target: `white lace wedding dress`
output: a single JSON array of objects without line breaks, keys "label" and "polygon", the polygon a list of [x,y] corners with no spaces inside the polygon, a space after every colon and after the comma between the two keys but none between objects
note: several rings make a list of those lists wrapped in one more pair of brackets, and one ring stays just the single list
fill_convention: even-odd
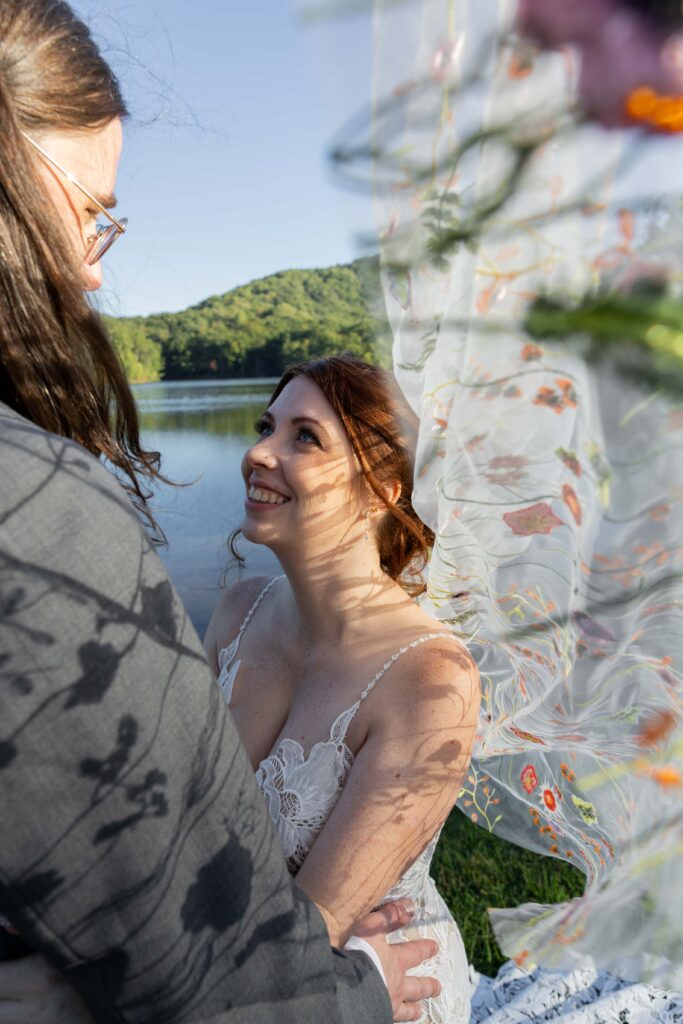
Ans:
[{"label": "white lace wedding dress", "polygon": [[[354,760],[353,754],[345,742],[347,730],[362,702],[393,664],[408,650],[437,637],[455,638],[449,633],[429,633],[398,650],[360,693],[357,701],[337,717],[331,727],[329,739],[315,744],[307,756],[297,740],[285,738],[259,766],[256,776],[279,834],[291,874],[296,874],[332,811],[346,782]],[[467,957],[458,928],[429,874],[430,864],[438,838],[438,834],[381,902],[386,902],[408,896],[415,902],[416,912],[409,927],[394,932],[389,941],[420,937],[435,938],[439,944],[438,954],[411,973],[438,977],[443,989],[437,998],[424,1001],[421,1024],[466,1024],[470,1017],[470,983]],[[248,613],[234,641],[220,651],[218,683],[229,705],[235,680],[241,663],[237,656],[241,639],[259,605],[278,580],[270,582],[261,592]]]}]

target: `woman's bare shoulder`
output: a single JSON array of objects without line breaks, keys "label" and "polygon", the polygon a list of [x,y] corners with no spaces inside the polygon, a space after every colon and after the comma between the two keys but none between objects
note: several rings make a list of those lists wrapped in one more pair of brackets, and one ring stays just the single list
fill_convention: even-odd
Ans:
[{"label": "woman's bare shoulder", "polygon": [[476,723],[481,695],[479,675],[475,661],[465,645],[442,624],[436,623],[435,627],[423,634],[424,640],[411,646],[393,667],[392,697],[391,701],[377,701],[377,709],[385,723],[392,726],[397,718],[405,721],[407,717],[414,725],[425,724],[435,717],[439,718],[449,709],[448,719],[454,727],[472,726]]},{"label": "woman's bare shoulder", "polygon": [[232,641],[257,598],[266,586],[272,581],[273,577],[263,575],[239,580],[222,590],[209,622],[204,640],[205,651],[213,668],[216,672],[218,651]]}]

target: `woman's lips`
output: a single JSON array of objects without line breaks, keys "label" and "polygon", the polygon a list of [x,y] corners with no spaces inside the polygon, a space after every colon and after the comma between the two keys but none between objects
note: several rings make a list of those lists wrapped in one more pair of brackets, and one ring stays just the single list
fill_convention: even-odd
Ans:
[{"label": "woman's lips", "polygon": [[252,484],[248,486],[247,497],[247,502],[250,506],[271,507],[277,507],[289,501],[289,498],[272,489],[258,486]]}]

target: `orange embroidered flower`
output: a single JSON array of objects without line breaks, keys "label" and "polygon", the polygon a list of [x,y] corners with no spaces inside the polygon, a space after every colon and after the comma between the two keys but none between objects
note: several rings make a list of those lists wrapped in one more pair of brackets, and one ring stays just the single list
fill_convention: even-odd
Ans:
[{"label": "orange embroidered flower", "polygon": [[637,738],[638,745],[642,748],[650,748],[655,746],[668,735],[677,723],[677,716],[669,709],[663,709],[657,713],[646,722],[643,727]]},{"label": "orange embroidered flower", "polygon": [[545,386],[540,386],[533,404],[539,405],[543,405],[560,414],[568,407],[576,407],[577,403],[577,399],[573,384],[570,380],[560,378],[555,380],[556,388]]},{"label": "orange embroidered flower", "polygon": [[543,802],[548,810],[554,812],[557,808],[557,800],[555,794],[551,788],[547,788],[543,790],[542,795]]},{"label": "orange embroidered flower", "polygon": [[574,772],[567,763],[561,763],[560,767],[561,767],[562,776],[568,781],[571,782],[575,781],[575,774]]},{"label": "orange embroidered flower", "polygon": [[533,361],[541,358],[543,354],[542,348],[532,343],[526,343],[521,350],[521,359],[524,361]]},{"label": "orange embroidered flower", "polygon": [[577,525],[580,525],[582,521],[582,515],[580,503],[575,492],[571,486],[565,483],[562,490],[562,498],[572,514]]},{"label": "orange embroidered flower", "polygon": [[[529,764],[521,771],[521,781],[523,787],[527,793],[531,794],[538,785],[538,778],[533,765]],[[533,809],[530,810],[534,813]]]}]

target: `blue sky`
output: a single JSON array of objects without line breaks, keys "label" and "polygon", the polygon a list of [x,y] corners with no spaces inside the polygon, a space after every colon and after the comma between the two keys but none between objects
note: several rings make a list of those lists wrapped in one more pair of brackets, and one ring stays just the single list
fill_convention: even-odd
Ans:
[{"label": "blue sky", "polygon": [[104,311],[119,315],[180,309],[252,279],[290,267],[313,267],[348,261],[358,253],[355,235],[372,227],[368,201],[344,193],[332,184],[325,158],[326,145],[341,123],[369,100],[372,44],[369,18],[362,16],[314,27],[303,25],[289,0],[259,0],[253,3],[211,0],[149,0],[75,0],[74,7],[90,26],[120,78],[131,110],[117,188],[120,214],[129,217],[129,231],[106,258],[105,286],[98,299]]}]

